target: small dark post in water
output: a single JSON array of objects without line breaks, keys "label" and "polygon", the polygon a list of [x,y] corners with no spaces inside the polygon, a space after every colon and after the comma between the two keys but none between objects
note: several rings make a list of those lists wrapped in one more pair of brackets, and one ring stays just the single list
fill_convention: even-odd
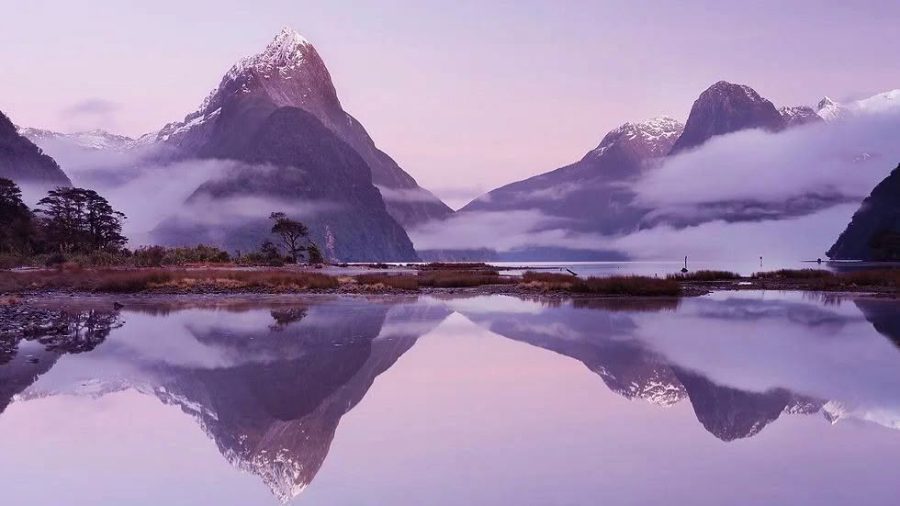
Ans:
[{"label": "small dark post in water", "polygon": [[682,273],[686,273],[688,272],[687,265],[687,256],[685,256],[684,261],[684,266],[681,270]]},{"label": "small dark post in water", "polygon": [[763,266],[763,257],[761,256],[759,257],[760,261],[760,268],[764,267]]},{"label": "small dark post in water", "polygon": [[821,258],[817,258],[817,262],[818,264],[822,264],[822,260]]}]

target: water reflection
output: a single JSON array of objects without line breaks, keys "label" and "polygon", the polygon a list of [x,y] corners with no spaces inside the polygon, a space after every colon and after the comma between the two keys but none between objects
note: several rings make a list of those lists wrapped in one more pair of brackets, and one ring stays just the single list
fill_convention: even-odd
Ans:
[{"label": "water reflection", "polygon": [[[128,389],[152,396],[193,418],[231,465],[258,476],[282,503],[289,501],[310,484],[323,465],[342,417],[361,401],[377,378],[453,312],[497,335],[573,359],[590,369],[613,393],[666,408],[687,401],[704,430],[724,442],[752,437],[783,416],[819,414],[832,422],[849,417],[900,429],[900,353],[874,330],[898,342],[898,302],[887,299],[813,300],[804,297],[745,293],[682,300],[593,299],[570,302],[506,297],[374,298],[313,297],[278,300],[135,301],[118,310],[108,301],[83,302],[77,307],[4,306],[0,339],[0,414],[13,403],[64,395],[99,397]],[[61,356],[81,353],[62,364]]]}]

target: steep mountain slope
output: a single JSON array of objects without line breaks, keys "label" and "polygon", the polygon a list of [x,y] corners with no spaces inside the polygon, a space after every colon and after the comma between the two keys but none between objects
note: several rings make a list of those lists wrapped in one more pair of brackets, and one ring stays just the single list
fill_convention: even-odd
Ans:
[{"label": "steep mountain slope", "polygon": [[[187,201],[192,210],[162,224],[154,235],[159,242],[174,244],[203,241],[245,251],[256,247],[268,235],[265,220],[269,211],[284,211],[309,225],[314,241],[324,248],[328,258],[346,261],[388,260],[407,261],[418,258],[404,230],[391,215],[380,192],[373,182],[373,174],[380,174],[382,183],[396,185],[402,171],[389,172],[383,163],[377,171],[366,161],[364,131],[341,109],[326,68],[312,46],[293,31],[285,30],[259,55],[243,59],[230,70],[220,85],[194,114],[188,115],[184,122],[166,125],[158,134],[156,142],[175,150],[178,157],[223,160],[242,162],[218,178],[201,185]],[[234,210],[256,210],[256,217],[208,221],[210,216],[229,215]],[[371,145],[370,159],[380,152]],[[385,182],[390,173],[395,180]]]},{"label": "steep mountain slope", "polygon": [[[194,216],[185,216],[162,225],[155,235],[164,243],[185,243],[200,240],[244,251],[254,248],[269,235],[266,220],[269,211],[284,210],[308,224],[313,240],[324,248],[329,258],[352,261],[377,260],[411,260],[416,258],[412,244],[403,229],[387,212],[378,190],[372,184],[368,167],[360,156],[312,115],[298,108],[284,107],[275,109],[269,104],[247,98],[222,106],[220,119],[204,135],[205,141],[197,152],[204,158],[228,159],[243,162],[218,179],[209,181],[198,188],[188,200],[189,209],[194,210]],[[232,206],[259,208],[258,218],[243,217],[210,224],[204,218],[217,212],[227,213]],[[249,197],[259,199],[249,203],[240,203]]]},{"label": "steep mountain slope", "polygon": [[771,131],[779,131],[785,127],[785,122],[780,113],[770,101],[763,98],[749,86],[720,81],[716,83],[702,93],[694,103],[682,134],[672,147],[670,154],[675,154],[698,146],[715,136],[753,128],[760,128]]},{"label": "steep mountain slope", "polygon": [[[607,133],[597,147],[586,154],[577,162],[546,173],[500,187],[474,200],[458,211],[453,219],[468,220],[482,219],[486,213],[497,213],[513,211],[526,211],[540,216],[539,230],[549,230],[563,225],[569,230],[608,234],[635,227],[645,211],[632,205],[635,195],[628,185],[652,167],[651,160],[666,155],[684,126],[673,118],[661,117],[641,123],[627,123]],[[418,250],[422,258],[440,260],[449,259],[493,260],[502,259],[513,261],[574,259],[581,260],[622,260],[622,255],[608,251],[573,249],[561,244],[557,246],[527,247],[501,252],[488,249],[474,250],[454,250],[448,249]]]},{"label": "steep mountain slope", "polygon": [[647,167],[646,161],[665,155],[684,126],[674,119],[663,117],[640,123],[627,123],[607,133],[597,147],[573,164],[496,189],[466,205],[460,212],[501,211],[536,208],[549,215],[574,220],[574,227],[610,232],[621,228],[623,221],[629,221],[632,217],[626,205],[633,196],[622,183],[636,180]]},{"label": "steep mountain slope", "polygon": [[891,174],[876,186],[853,216],[850,223],[827,253],[830,258],[842,260],[900,260],[900,164]]},{"label": "steep mountain slope", "polygon": [[0,177],[10,179],[19,184],[32,184],[48,188],[59,186],[71,186],[71,182],[56,162],[33,143],[25,137],[19,134],[16,128],[7,116],[0,112]]},{"label": "steep mountain slope", "polygon": [[183,121],[169,124],[159,131],[155,140],[180,147],[190,153],[202,149],[210,130],[203,126],[215,122],[225,106],[237,100],[251,100],[274,107],[295,107],[310,113],[356,151],[371,169],[373,183],[383,189],[383,197],[392,216],[405,226],[444,217],[452,213],[451,209],[429,192],[423,189],[385,153],[378,149],[361,124],[342,109],[329,73],[322,59],[312,44],[292,29],[284,28],[261,53],[242,59],[229,70],[216,88],[195,112],[188,115]]}]

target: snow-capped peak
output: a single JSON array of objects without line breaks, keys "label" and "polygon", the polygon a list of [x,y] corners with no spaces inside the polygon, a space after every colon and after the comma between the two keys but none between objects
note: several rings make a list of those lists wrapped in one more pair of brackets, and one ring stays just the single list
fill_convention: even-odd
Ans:
[{"label": "snow-capped peak", "polygon": [[831,121],[838,118],[844,114],[844,107],[827,96],[825,96],[818,102],[816,113],[826,121]]},{"label": "snow-capped peak", "polygon": [[900,89],[894,89],[865,98],[847,103],[839,103],[826,96],[817,104],[817,112],[821,117],[827,121],[835,120],[850,115],[862,113],[878,113],[900,108]]},{"label": "snow-capped peak", "polygon": [[896,89],[880,93],[865,99],[854,102],[855,108],[863,112],[879,112],[895,108],[900,107],[900,89]]},{"label": "snow-capped peak", "polygon": [[663,116],[640,122],[628,122],[609,132],[603,139],[598,147],[588,155],[599,156],[613,145],[620,142],[637,142],[643,145],[651,157],[663,156],[682,132],[684,125],[679,121],[667,116]]},{"label": "snow-capped peak", "polygon": [[243,58],[236,63],[228,72],[227,78],[235,79],[248,69],[253,69],[265,74],[278,70],[283,71],[296,68],[305,61],[305,49],[312,46],[310,42],[296,31],[286,26],[261,53]]},{"label": "snow-capped peak", "polygon": [[48,142],[62,142],[79,148],[93,150],[119,150],[128,149],[134,141],[132,138],[98,129],[65,133],[42,129],[25,127],[17,127],[18,132],[45,150]]}]

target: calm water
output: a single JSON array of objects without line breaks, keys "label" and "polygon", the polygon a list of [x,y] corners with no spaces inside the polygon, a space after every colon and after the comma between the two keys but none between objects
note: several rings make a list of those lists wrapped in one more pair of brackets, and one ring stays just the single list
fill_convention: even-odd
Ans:
[{"label": "calm water", "polygon": [[325,297],[255,300],[220,298],[127,302],[120,310],[103,300],[44,301],[24,340],[7,339],[0,353],[0,505],[276,505],[282,502],[316,505],[585,505],[589,504],[796,505],[896,505],[900,500],[896,463],[900,453],[900,347],[900,303],[886,300],[825,298],[799,294],[742,292],[673,301],[606,301],[558,303],[501,296],[381,298]]},{"label": "calm water", "polygon": [[[674,261],[621,261],[599,262],[496,262],[491,265],[508,268],[523,267],[528,268],[503,271],[507,274],[520,274],[529,268],[535,268],[543,270],[565,272],[566,269],[584,277],[591,276],[637,275],[663,277],[667,275],[679,273],[684,265],[683,259]],[[772,271],[783,269],[810,269],[845,270],[857,268],[874,267],[880,268],[900,266],[894,263],[869,264],[858,262],[826,262],[818,263],[814,261],[758,259],[750,259],[727,261],[688,260],[689,271],[708,270],[716,270],[734,272],[744,276],[749,276],[757,272]]]}]

